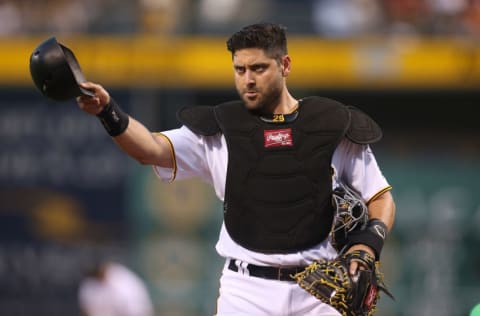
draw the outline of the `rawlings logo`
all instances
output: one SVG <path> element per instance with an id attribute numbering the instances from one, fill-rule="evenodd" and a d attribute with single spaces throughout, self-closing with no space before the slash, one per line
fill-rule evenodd
<path id="1" fill-rule="evenodd" d="M 283 146 L 293 146 L 292 132 L 291 128 L 286 128 L 288 129 L 268 130 L 264 130 L 264 144 L 265 148 Z"/>
<path id="2" fill-rule="evenodd" d="M 375 286 L 371 285 L 368 290 L 368 292 L 365 298 L 364 303 L 365 304 L 367 308 L 371 309 L 374 306 L 377 295 L 377 289 Z"/>

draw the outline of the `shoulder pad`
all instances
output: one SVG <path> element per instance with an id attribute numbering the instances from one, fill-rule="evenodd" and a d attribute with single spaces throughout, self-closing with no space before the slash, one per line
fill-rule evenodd
<path id="1" fill-rule="evenodd" d="M 205 136 L 211 136 L 216 134 L 220 132 L 220 128 L 215 117 L 214 107 L 210 106 L 194 106 L 190 107 L 185 107 L 181 109 L 177 112 L 177 117 L 178 121 L 187 127 L 192 131 L 197 134 Z"/>
<path id="2" fill-rule="evenodd" d="M 381 129 L 377 123 L 369 116 L 356 107 L 351 106 L 347 106 L 351 116 L 351 122 L 349 128 L 346 133 L 346 137 L 355 143 L 360 144 L 366 144 L 373 143 L 378 141 L 382 138 L 383 134 Z"/>
<path id="3" fill-rule="evenodd" d="M 234 131 L 241 131 L 245 132 L 253 130 L 257 125 L 254 120 L 251 120 L 252 113 L 247 109 L 243 101 L 237 100 L 220 104 L 215 107 L 215 116 L 219 125 L 221 130 L 225 133 L 227 130 Z"/>

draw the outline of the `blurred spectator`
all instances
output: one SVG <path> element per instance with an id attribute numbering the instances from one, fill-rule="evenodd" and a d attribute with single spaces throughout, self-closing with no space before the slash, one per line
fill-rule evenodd
<path id="1" fill-rule="evenodd" d="M 286 26 L 289 34 L 310 34 L 314 32 L 312 14 L 312 5 L 317 0 L 299 0 L 295 1 L 287 0 L 272 0 L 268 12 L 264 12 L 268 20 Z"/>
<path id="2" fill-rule="evenodd" d="M 434 36 L 471 35 L 475 36 L 480 35 L 480 0 L 274 0 L 82 0 L 0 0 L 0 36 L 42 33 L 64 34 L 93 33 L 113 33 L 117 34 L 134 33 L 165 34 L 228 34 L 248 23 L 269 21 L 285 25 L 291 33 L 310 34 L 315 33 L 328 38 L 346 38 L 383 35 Z"/>
<path id="3" fill-rule="evenodd" d="M 461 14 L 467 9 L 467 0 L 428 0 L 430 20 L 429 23 L 429 30 L 431 34 L 452 35 L 457 34 L 461 34 L 462 32 Z"/>
<path id="4" fill-rule="evenodd" d="M 125 0 L 47 0 L 43 1 L 31 0 L 5 0 L 0 3 L 0 17 L 5 16 L 1 22 L 6 25 L 1 32 L 6 33 L 6 30 L 12 33 L 11 29 L 15 29 L 19 33 L 29 34 L 36 33 L 84 33 L 88 32 L 101 33 L 111 32 L 120 33 L 132 32 L 136 30 L 137 20 L 137 12 L 138 2 Z"/>
<path id="5" fill-rule="evenodd" d="M 88 274 L 85 279 L 81 282 L 78 296 L 80 309 L 83 316 L 153 316 L 154 310 L 152 302 L 146 287 L 142 279 L 133 272 L 123 265 L 115 262 L 99 262 Z"/>
<path id="6" fill-rule="evenodd" d="M 23 31 L 26 33 L 38 33 L 42 32 L 57 33 L 81 33 L 87 31 L 89 21 L 88 17 L 90 13 L 87 10 L 87 4 L 80 0 L 50 0 L 46 1 L 24 0 L 18 0 L 14 2 L 21 11 Z"/>
<path id="7" fill-rule="evenodd" d="M 467 7 L 462 14 L 462 27 L 466 34 L 471 35 L 476 37 L 480 37 L 480 0 L 469 0 Z"/>
<path id="8" fill-rule="evenodd" d="M 0 1 L 0 36 L 2 36 L 20 33 L 22 29 L 21 17 L 19 8 L 16 4 L 9 1 L 2 0 L 4 1 Z"/>
<path id="9" fill-rule="evenodd" d="M 121 0 L 79 0 L 84 4 L 85 8 L 88 12 L 89 17 L 91 18 L 89 26 L 89 32 L 94 33 L 133 33 L 138 31 L 138 21 L 139 1 Z"/>
<path id="10" fill-rule="evenodd" d="M 51 19 L 44 21 L 49 24 L 49 29 L 57 33 L 83 33 L 87 31 L 89 22 L 89 12 L 88 7 L 85 3 L 85 1 L 79 0 L 57 0 L 53 3 L 50 3 L 50 7 Z"/>
<path id="11" fill-rule="evenodd" d="M 198 31 L 202 32 L 218 34 L 219 33 L 225 34 L 237 29 L 246 24 L 254 22 L 264 22 L 267 15 L 271 10 L 271 1 L 267 0 L 201 0 L 198 2 L 197 17 L 198 21 L 197 25 Z"/>
<path id="12" fill-rule="evenodd" d="M 140 0 L 140 29 L 139 27 L 140 32 L 149 33 L 173 34 L 182 32 L 189 26 L 191 18 L 191 2 L 187 0 Z"/>
<path id="13" fill-rule="evenodd" d="M 385 0 L 384 2 L 385 13 L 388 23 L 386 30 L 387 35 L 420 35 L 424 33 L 428 22 L 428 7 L 424 0 Z"/>
<path id="14" fill-rule="evenodd" d="M 199 14 L 203 23 L 220 24 L 225 24 L 233 19 L 240 8 L 241 1 L 237 0 L 201 0 L 199 6 Z"/>
<path id="15" fill-rule="evenodd" d="M 362 36 L 375 34 L 381 25 L 383 19 L 381 8 L 376 0 L 315 0 L 313 4 L 313 23 L 316 32 L 324 36 L 337 38 L 344 37 Z"/>

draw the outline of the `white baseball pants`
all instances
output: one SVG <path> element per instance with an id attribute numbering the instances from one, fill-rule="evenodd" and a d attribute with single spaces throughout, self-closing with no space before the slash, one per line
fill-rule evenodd
<path id="1" fill-rule="evenodd" d="M 220 280 L 220 293 L 217 304 L 217 311 L 216 316 L 341 316 L 339 312 L 329 305 L 322 302 L 301 288 L 293 281 L 286 281 L 270 280 L 247 275 L 246 272 L 241 270 L 237 272 L 228 269 L 227 265 L 225 265 Z"/>

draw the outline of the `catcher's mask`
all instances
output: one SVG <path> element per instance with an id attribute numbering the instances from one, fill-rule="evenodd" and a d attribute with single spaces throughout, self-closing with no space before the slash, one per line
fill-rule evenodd
<path id="1" fill-rule="evenodd" d="M 358 193 L 348 186 L 340 182 L 337 187 L 333 190 L 332 195 L 333 204 L 336 211 L 334 218 L 333 228 L 333 232 L 337 232 L 343 230 L 347 233 L 358 227 L 361 228 L 367 224 L 368 220 L 368 209 L 364 202 Z"/>
<path id="2" fill-rule="evenodd" d="M 85 82 L 86 80 L 81 70 L 78 62 L 71 50 L 58 42 L 55 37 L 51 37 L 40 44 L 34 49 L 30 57 L 30 71 L 32 79 L 37 87 L 44 96 L 57 101 L 63 101 L 74 98 L 81 95 L 86 95 L 93 96 L 92 92 L 79 86 L 79 84 Z"/>

